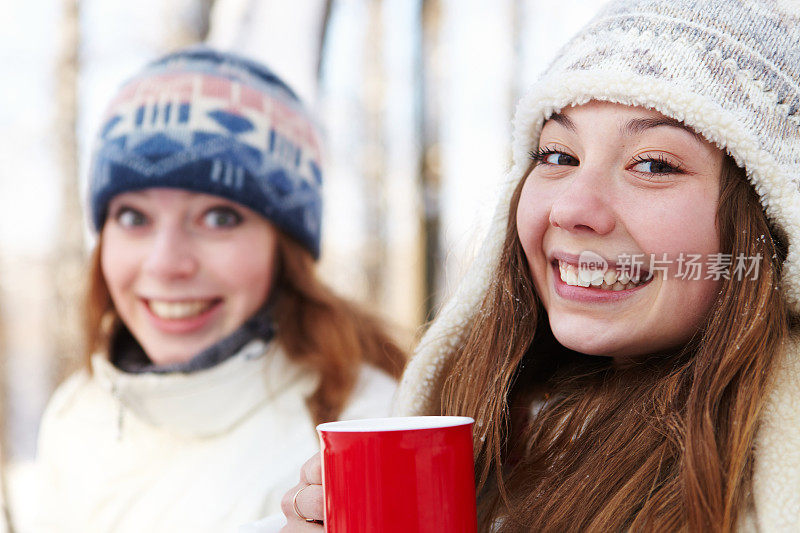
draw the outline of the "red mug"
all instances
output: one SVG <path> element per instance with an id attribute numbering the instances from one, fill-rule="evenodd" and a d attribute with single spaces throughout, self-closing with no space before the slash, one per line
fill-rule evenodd
<path id="1" fill-rule="evenodd" d="M 472 432 L 473 419 L 465 417 L 428 416 L 367 419 L 327 423 L 316 426 L 321 440 L 324 500 L 325 532 L 332 533 L 476 533 L 477 527 Z"/>

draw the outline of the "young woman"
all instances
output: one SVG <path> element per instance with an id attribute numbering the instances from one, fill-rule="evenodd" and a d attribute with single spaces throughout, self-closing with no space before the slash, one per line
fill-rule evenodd
<path id="1" fill-rule="evenodd" d="M 296 479 L 297 467 L 318 447 L 314 426 L 322 421 L 387 414 L 405 356 L 377 320 L 331 292 L 316 278 L 314 260 L 319 255 L 321 163 L 317 129 L 294 93 L 268 69 L 246 59 L 195 46 L 161 58 L 123 86 L 111 103 L 99 135 L 91 172 L 89 208 L 99 238 L 91 261 L 86 319 L 89 354 L 85 368 L 58 389 L 47 410 L 41 428 L 39 454 L 51 531 L 224 531 L 278 509 L 281 495 Z"/>
<path id="2" fill-rule="evenodd" d="M 800 527 L 800 357 L 795 330 L 800 309 L 800 195 L 798 188 L 800 153 L 800 10 L 794 3 L 745 0 L 617 0 L 609 4 L 562 52 L 518 106 L 515 119 L 514 165 L 485 247 L 457 293 L 428 331 L 404 376 L 395 411 L 400 414 L 446 414 L 474 416 L 479 530 L 484 531 L 788 531 Z M 303 517 L 321 518 L 321 491 L 314 485 L 298 494 L 296 508 Z M 284 498 L 287 531 L 311 530 Z M 317 458 L 305 466 L 301 483 L 286 494 L 320 481 Z"/>

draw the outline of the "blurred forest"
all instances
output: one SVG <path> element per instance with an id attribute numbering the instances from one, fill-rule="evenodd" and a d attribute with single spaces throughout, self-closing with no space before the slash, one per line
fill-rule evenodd
<path id="1" fill-rule="evenodd" d="M 90 142 L 103 108 L 118 84 L 151 59 L 174 48 L 201 41 L 264 61 L 293 87 L 319 118 L 326 142 L 322 274 L 338 291 L 375 309 L 412 343 L 462 273 L 480 241 L 480 220 L 487 219 L 510 158 L 510 121 L 516 100 L 562 43 L 592 16 L 599 4 L 591 0 L 163 0 L 31 0 L 27 2 L 1 1 L 5 15 L 0 52 L 5 73 L 0 111 L 0 162 L 5 172 L 0 181 L 0 462 L 12 472 L 23 470 L 34 454 L 39 417 L 53 388 L 79 365 L 81 352 L 80 306 L 86 261 L 93 242 L 82 207 Z"/>

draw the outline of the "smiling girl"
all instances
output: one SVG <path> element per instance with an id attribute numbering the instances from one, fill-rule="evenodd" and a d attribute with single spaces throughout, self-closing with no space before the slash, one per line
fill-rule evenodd
<path id="1" fill-rule="evenodd" d="M 93 158 L 89 205 L 98 238 L 91 265 L 86 319 L 89 350 L 85 369 L 61 386 L 51 401 L 41 427 L 39 457 L 46 492 L 41 509 L 49 511 L 49 531 L 225 531 L 277 509 L 283 492 L 294 482 L 298 465 L 318 447 L 314 426 L 324 421 L 386 414 L 405 356 L 376 319 L 335 295 L 316 278 L 313 262 L 319 254 L 321 165 L 318 132 L 293 91 L 265 67 L 242 58 L 196 46 L 165 56 L 123 85 L 107 111 Z"/>
<path id="2" fill-rule="evenodd" d="M 800 10 L 794 2 L 743 0 L 614 0 L 564 48 L 540 80 L 518 104 L 514 124 L 513 165 L 483 249 L 459 289 L 425 335 L 402 379 L 397 414 L 448 414 L 474 417 L 478 508 L 480 531 L 793 531 L 800 527 L 800 352 L 796 332 L 800 298 L 800 192 Z M 304 517 L 321 518 L 321 489 L 312 486 L 297 497 L 297 508 Z M 300 487 L 320 482 L 317 458 L 305 466 Z M 304 530 L 286 498 L 287 532 Z"/>
<path id="3" fill-rule="evenodd" d="M 516 221 L 518 237 L 537 296 L 547 313 L 550 329 L 560 343 L 580 353 L 612 357 L 617 362 L 645 353 L 675 350 L 696 334 L 722 283 L 702 270 L 694 277 L 680 278 L 676 269 L 680 255 L 708 258 L 721 250 L 716 221 L 724 153 L 683 126 L 652 110 L 595 101 L 552 115 L 543 128 L 538 147 L 531 155 L 534 166 L 529 172 L 517 200 Z M 580 283 L 580 276 L 586 277 L 586 269 L 580 263 L 581 255 L 595 254 L 606 268 L 596 269 L 606 284 Z M 619 263 L 626 257 L 640 257 L 638 275 Z M 657 258 L 662 269 L 649 277 L 650 258 Z M 625 273 L 635 275 L 625 283 Z"/>

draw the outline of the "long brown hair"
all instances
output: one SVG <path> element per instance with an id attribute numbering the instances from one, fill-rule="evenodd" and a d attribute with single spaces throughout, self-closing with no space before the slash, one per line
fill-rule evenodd
<path id="1" fill-rule="evenodd" d="M 276 323 L 277 339 L 284 347 L 288 356 L 319 374 L 321 379 L 318 387 L 308 399 L 307 404 L 315 424 L 335 420 L 342 411 L 357 380 L 361 364 L 368 363 L 396 378 L 402 373 L 406 360 L 406 353 L 390 335 L 387 328 L 378 318 L 336 294 L 317 278 L 315 261 L 309 252 L 290 237 L 278 232 L 279 269 L 275 287 L 277 293 L 273 317 Z M 84 313 L 84 327 L 86 342 L 85 364 L 89 368 L 91 355 L 98 352 L 106 352 L 114 335 L 122 325 L 116 312 L 101 270 L 101 238 L 91 256 L 89 280 Z"/>
<path id="2" fill-rule="evenodd" d="M 659 354 L 627 368 L 616 368 L 604 358 L 583 356 L 568 351 L 554 339 L 537 296 L 517 234 L 515 215 L 523 183 L 518 185 L 512 200 L 502 257 L 480 312 L 466 328 L 465 341 L 453 355 L 441 396 L 442 413 L 472 416 L 476 421 L 475 449 L 481 531 L 732 531 L 748 501 L 753 461 L 753 444 L 758 422 L 783 343 L 789 331 L 789 315 L 777 289 L 786 247 L 771 230 L 753 188 L 747 182 L 743 171 L 727 156 L 723 168 L 717 218 L 722 252 L 760 258 L 758 279 L 725 280 L 701 331 L 684 348 L 670 355 Z"/>

